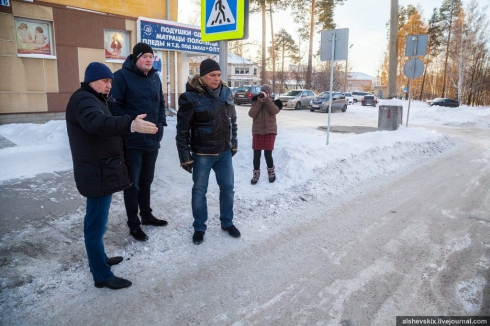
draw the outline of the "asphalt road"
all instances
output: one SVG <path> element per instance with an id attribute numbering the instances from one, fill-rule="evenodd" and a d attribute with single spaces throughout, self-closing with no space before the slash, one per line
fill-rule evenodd
<path id="1" fill-rule="evenodd" d="M 326 202 L 319 199 L 304 201 L 287 211 L 288 219 L 298 220 L 297 224 L 254 242 L 237 242 L 218 255 L 211 245 L 171 248 L 173 260 L 168 266 L 178 265 L 178 270 L 170 270 L 163 265 L 137 266 L 148 279 L 146 286 L 132 287 L 126 292 L 98 291 L 96 298 L 86 288 L 87 279 L 68 284 L 58 297 L 48 298 L 44 303 L 32 301 L 33 310 L 23 315 L 9 309 L 5 300 L 1 300 L 6 324 L 91 325 L 395 325 L 395 315 L 490 315 L 490 202 L 489 131 L 481 129 L 439 127 L 438 131 L 460 139 L 460 146 L 423 164 L 415 170 L 389 178 L 381 178 L 376 182 L 342 194 L 336 202 Z M 31 268 L 17 264 L 9 252 L 19 250 L 28 255 L 46 257 L 62 254 L 67 256 L 67 267 L 79 271 L 83 258 L 83 243 L 67 231 L 45 228 L 53 220 L 63 220 L 65 216 L 83 208 L 83 198 L 76 193 L 70 172 L 2 185 L 0 191 L 2 246 L 1 272 L 10 274 L 20 284 L 30 283 L 18 271 Z M 42 248 L 29 248 L 29 233 L 23 230 L 23 222 L 39 227 L 46 240 Z M 282 124 L 294 123 L 294 119 L 306 117 L 309 112 L 290 112 Z M 118 246 L 128 245 L 109 232 L 108 242 Z M 40 299 L 52 285 L 54 291 L 59 283 L 53 282 L 40 290 Z M 343 121 L 337 115 L 337 125 L 352 126 L 352 121 Z M 317 116 L 311 112 L 311 125 L 318 125 Z M 26 305 L 20 298 L 12 307 Z M 67 244 L 67 253 L 59 249 L 62 243 Z M 16 284 L 2 284 L 2 289 L 11 288 Z M 115 206 L 122 206 L 121 198 L 117 196 Z M 68 247 L 73 242 L 77 252 L 72 252 Z M 126 232 L 122 224 L 117 232 Z"/>

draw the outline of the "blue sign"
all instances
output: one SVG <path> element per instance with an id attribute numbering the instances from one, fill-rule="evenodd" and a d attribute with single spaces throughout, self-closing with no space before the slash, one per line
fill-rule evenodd
<path id="1" fill-rule="evenodd" d="M 169 50 L 181 52 L 189 52 L 209 54 L 219 54 L 219 47 L 217 42 L 203 42 L 201 39 L 201 32 L 199 27 L 172 22 L 159 20 L 139 19 L 138 21 L 140 36 L 139 41 L 149 45 L 155 50 Z"/>
<path id="2" fill-rule="evenodd" d="M 248 38 L 248 26 L 249 0 L 201 0 L 201 29 L 203 41 L 210 41 L 233 40 L 244 39 Z"/>
<path id="3" fill-rule="evenodd" d="M 205 0 L 205 28 L 206 34 L 210 34 L 233 31 L 237 31 L 237 24 L 238 0 Z"/>
<path id="4" fill-rule="evenodd" d="M 0 5 L 3 6 L 10 6 L 10 1 L 8 0 L 0 0 Z"/>

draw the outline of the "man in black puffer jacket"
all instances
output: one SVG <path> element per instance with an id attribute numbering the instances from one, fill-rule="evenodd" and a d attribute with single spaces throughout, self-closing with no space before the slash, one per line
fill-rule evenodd
<path id="1" fill-rule="evenodd" d="M 132 184 L 124 158 L 124 152 L 122 135 L 134 132 L 142 133 L 155 134 L 158 130 L 154 123 L 142 120 L 146 115 L 114 117 L 109 108 L 111 83 L 114 77 L 110 69 L 102 63 L 92 62 L 86 68 L 84 81 L 79 89 L 71 96 L 66 109 L 66 121 L 70 147 L 73 161 L 75 182 L 80 193 L 87 198 L 86 213 L 84 221 L 84 232 L 85 244 L 90 267 L 96 287 L 107 287 L 113 289 L 123 288 L 132 285 L 130 281 L 114 276 L 110 266 L 117 264 L 122 261 L 122 257 L 107 257 L 104 249 L 103 236 L 107 228 L 109 209 L 113 193 L 123 190 Z"/>
<path id="2" fill-rule="evenodd" d="M 159 151 L 161 141 L 166 124 L 165 105 L 161 82 L 156 69 L 153 68 L 154 57 L 152 48 L 144 43 L 137 43 L 133 49 L 133 54 L 128 56 L 121 69 L 116 72 L 112 93 L 115 100 L 113 108 L 115 115 L 128 115 L 148 114 L 145 119 L 156 124 L 159 129 L 158 133 L 154 135 L 133 134 L 125 136 L 128 162 L 130 166 L 134 182 L 133 186 L 124 191 L 124 200 L 128 219 L 127 223 L 130 231 L 135 240 L 142 241 L 148 240 L 148 236 L 141 228 L 141 224 L 145 225 L 164 226 L 168 224 L 166 220 L 154 218 L 150 204 L 151 185 L 154 177 L 155 166 Z M 141 217 L 141 222 L 138 216 L 138 209 Z"/>
<path id="3" fill-rule="evenodd" d="M 232 157 L 237 151 L 237 118 L 231 90 L 221 80 L 221 72 L 218 63 L 211 59 L 205 59 L 200 66 L 200 74 L 195 76 L 191 81 L 186 84 L 186 92 L 179 97 L 179 108 L 177 116 L 177 128 L 176 143 L 182 168 L 192 174 L 194 184 L 192 190 L 192 209 L 194 220 L 193 225 L 194 229 L 193 242 L 198 245 L 203 242 L 208 217 L 206 196 L 210 172 L 214 170 L 220 190 L 220 216 L 221 228 L 235 238 L 240 237 L 240 232 L 233 224 L 234 176 Z"/>

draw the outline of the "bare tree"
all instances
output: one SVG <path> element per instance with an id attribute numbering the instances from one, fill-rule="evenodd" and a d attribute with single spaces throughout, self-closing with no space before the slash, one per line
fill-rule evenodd
<path id="1" fill-rule="evenodd" d="M 446 36 L 444 42 L 446 48 L 445 53 L 444 72 L 442 84 L 442 88 L 441 97 L 445 97 L 446 93 L 446 83 L 447 79 L 448 67 L 449 51 L 451 43 L 451 38 L 453 31 L 453 29 L 459 16 L 460 11 L 462 6 L 461 0 L 444 0 L 440 8 L 439 13 L 443 30 L 444 30 Z"/>
<path id="2" fill-rule="evenodd" d="M 313 40 L 315 33 L 315 26 L 321 29 L 332 29 L 336 26 L 333 20 L 333 12 L 337 4 L 343 4 L 345 0 L 304 0 L 302 1 L 296 1 L 292 2 L 292 7 L 295 14 L 295 22 L 299 23 L 301 27 L 298 31 L 301 37 L 309 40 L 308 55 L 307 61 L 308 60 L 306 76 L 306 87 L 311 89 L 312 79 L 313 51 Z"/>
<path id="3" fill-rule="evenodd" d="M 288 73 L 284 69 L 287 61 L 297 64 L 299 63 L 299 50 L 293 38 L 285 29 L 281 29 L 274 37 L 274 47 L 271 46 L 271 53 L 272 49 L 280 62 L 278 77 L 280 84 L 280 93 L 284 92 L 284 88 L 285 82 L 288 77 Z M 275 63 L 272 64 L 275 65 Z"/>

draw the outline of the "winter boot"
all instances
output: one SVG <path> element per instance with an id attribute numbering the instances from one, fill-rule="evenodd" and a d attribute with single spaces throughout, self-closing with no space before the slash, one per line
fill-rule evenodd
<path id="1" fill-rule="evenodd" d="M 257 183 L 260 177 L 260 170 L 253 170 L 253 178 L 251 180 L 251 184 L 254 185 Z"/>
<path id="2" fill-rule="evenodd" d="M 271 167 L 273 168 L 267 168 L 267 169 L 268 174 L 269 182 L 272 183 L 276 180 L 275 170 L 275 166 Z"/>

